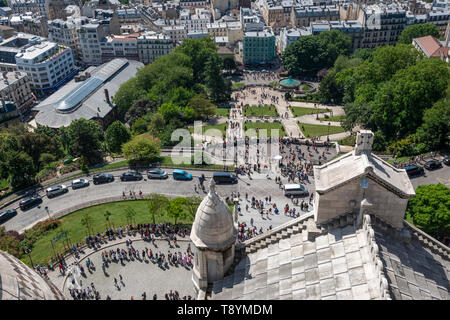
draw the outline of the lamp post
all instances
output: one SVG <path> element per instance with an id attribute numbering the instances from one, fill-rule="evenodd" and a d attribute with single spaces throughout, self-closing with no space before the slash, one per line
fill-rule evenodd
<path id="1" fill-rule="evenodd" d="M 327 142 L 329 142 L 329 133 L 331 122 L 328 122 L 328 126 L 327 137 Z"/>
<path id="2" fill-rule="evenodd" d="M 50 215 L 48 206 L 46 206 L 45 209 L 48 215 L 49 219 L 50 220 L 51 220 L 51 216 Z"/>
<path id="3" fill-rule="evenodd" d="M 31 265 L 34 269 L 34 265 L 31 257 L 31 250 L 29 248 L 25 248 L 27 249 L 24 249 L 24 253 L 28 255 L 30 260 Z"/>

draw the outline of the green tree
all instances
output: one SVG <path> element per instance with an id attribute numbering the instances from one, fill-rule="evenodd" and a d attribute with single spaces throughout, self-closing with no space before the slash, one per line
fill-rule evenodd
<path id="1" fill-rule="evenodd" d="M 235 68 L 236 70 L 236 63 L 234 57 L 235 56 L 233 56 L 228 55 L 223 58 L 223 65 L 224 69 L 229 73 L 227 74 L 231 74 L 231 73 Z"/>
<path id="2" fill-rule="evenodd" d="M 125 210 L 125 215 L 127 220 L 127 224 L 132 225 L 134 221 L 135 224 L 135 220 L 136 212 L 132 207 L 126 207 Z"/>
<path id="3" fill-rule="evenodd" d="M 414 224 L 428 234 L 440 236 L 450 234 L 450 189 L 442 184 L 435 185 L 421 185 L 415 190 L 416 194 L 413 198 L 409 199 L 406 214 L 412 217 Z"/>
<path id="4" fill-rule="evenodd" d="M 67 136 L 69 140 L 69 151 L 71 155 L 81 156 L 85 157 L 87 162 L 91 164 L 99 160 L 100 143 L 100 139 L 103 138 L 103 134 L 102 130 L 100 126 L 97 122 L 92 120 L 87 120 L 82 118 L 72 121 L 71 123 L 67 128 Z"/>
<path id="5" fill-rule="evenodd" d="M 33 161 L 33 164 L 38 172 L 41 168 L 39 160 L 42 153 L 48 153 L 53 155 L 58 158 L 62 156 L 60 149 L 60 145 L 59 141 L 44 134 L 37 134 L 32 132 L 28 132 L 18 136 L 18 140 L 19 146 L 22 150 L 30 156 Z"/>
<path id="6" fill-rule="evenodd" d="M 225 101 L 229 99 L 231 94 L 231 84 L 229 80 L 224 79 L 223 74 L 222 76 L 223 63 L 221 59 L 218 55 L 211 55 L 208 59 L 205 66 L 205 75 L 206 85 L 209 90 L 209 94 L 213 102 L 218 102 Z"/>
<path id="7" fill-rule="evenodd" d="M 165 125 L 166 123 L 164 119 L 163 115 L 162 115 L 158 113 L 155 113 L 151 115 L 150 124 L 148 125 L 148 129 L 150 133 L 156 136 L 162 131 L 166 130 Z"/>
<path id="8" fill-rule="evenodd" d="M 156 111 L 157 107 L 157 103 L 147 97 L 142 97 L 132 102 L 131 106 L 126 113 L 124 118 L 126 122 L 130 125 L 134 125 L 132 124 L 139 118 L 148 113 Z"/>
<path id="9" fill-rule="evenodd" d="M 120 87 L 113 97 L 113 101 L 116 105 L 121 115 L 124 116 L 130 108 L 132 106 L 133 102 L 146 95 L 145 89 L 140 86 L 136 77 L 134 77 L 121 84 Z"/>
<path id="10" fill-rule="evenodd" d="M 131 136 L 129 131 L 122 122 L 117 120 L 112 123 L 108 127 L 105 132 L 105 140 L 108 150 L 115 153 L 120 153 L 122 144 L 130 140 Z"/>
<path id="11" fill-rule="evenodd" d="M 147 161 L 151 162 L 156 160 L 159 156 L 161 148 L 160 140 L 148 134 L 144 134 L 139 136 L 135 136 L 132 140 L 122 145 L 122 152 L 126 159 L 135 159 L 139 161 Z"/>
<path id="12" fill-rule="evenodd" d="M 144 133 L 147 132 L 148 122 L 145 115 L 142 117 L 138 118 L 133 124 L 131 128 L 131 131 L 133 135 L 139 135 Z"/>
<path id="13" fill-rule="evenodd" d="M 200 197 L 196 196 L 192 196 L 190 197 L 184 198 L 185 202 L 184 203 L 185 209 L 186 207 L 187 213 L 193 218 L 191 219 L 195 219 L 196 212 L 201 202 L 202 201 Z"/>
<path id="14" fill-rule="evenodd" d="M 196 119 L 203 119 L 203 120 L 207 119 L 211 116 L 214 115 L 214 111 L 215 107 L 209 100 L 207 97 L 201 94 L 199 94 L 195 96 L 189 101 L 188 107 L 192 108 L 194 110 L 194 114 Z"/>
<path id="15" fill-rule="evenodd" d="M 373 48 L 360 48 L 356 50 L 355 51 L 351 57 L 354 58 L 358 58 L 362 60 L 367 60 L 372 58 L 374 50 Z"/>
<path id="16" fill-rule="evenodd" d="M 146 199 L 147 208 L 149 213 L 152 218 L 153 225 L 154 224 L 156 224 L 156 217 L 158 216 L 162 216 L 164 212 L 168 207 L 169 203 L 169 199 L 166 196 L 154 193 L 150 193 Z"/>
<path id="17" fill-rule="evenodd" d="M 176 226 L 178 219 L 182 219 L 186 217 L 187 212 L 186 211 L 185 204 L 186 202 L 184 198 L 178 197 L 173 199 L 172 198 L 169 202 L 168 209 L 168 215 L 173 218 L 174 218 L 174 223 Z"/>
<path id="18" fill-rule="evenodd" d="M 34 182 L 34 176 L 36 172 L 33 162 L 32 158 L 22 151 L 10 151 L 6 158 L 5 165 L 7 167 L 8 175 L 8 179 L 11 185 L 14 189 L 18 189 L 29 185 Z"/>
<path id="19" fill-rule="evenodd" d="M 428 150 L 438 150 L 442 148 L 448 147 L 449 143 L 450 127 L 450 100 L 446 99 L 442 99 L 434 104 L 432 108 L 426 109 L 424 112 L 422 125 L 418 128 L 417 133 L 422 143 L 424 143 L 428 148 Z"/>
<path id="20" fill-rule="evenodd" d="M 81 224 L 87 229 L 87 234 L 94 234 L 94 232 L 92 228 L 92 225 L 93 219 L 89 213 L 85 213 L 81 220 Z"/>
<path id="21" fill-rule="evenodd" d="M 111 214 L 109 211 L 106 211 L 104 214 L 104 215 L 106 222 L 107 228 L 110 229 L 112 224 L 110 224 L 110 220 Z"/>
<path id="22" fill-rule="evenodd" d="M 406 27 L 401 33 L 397 42 L 403 44 L 408 44 L 408 45 L 412 44 L 413 39 L 416 38 L 427 36 L 432 36 L 436 38 L 439 38 L 439 31 L 437 27 L 433 24 L 429 23 L 424 23 L 426 24 L 417 24 Z"/>

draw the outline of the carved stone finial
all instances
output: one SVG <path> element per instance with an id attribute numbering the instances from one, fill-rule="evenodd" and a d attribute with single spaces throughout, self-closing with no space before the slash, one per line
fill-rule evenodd
<path id="1" fill-rule="evenodd" d="M 213 178 L 211 178 L 210 183 L 210 190 L 211 194 L 217 194 L 216 191 L 215 186 L 216 186 L 215 182 Z"/>

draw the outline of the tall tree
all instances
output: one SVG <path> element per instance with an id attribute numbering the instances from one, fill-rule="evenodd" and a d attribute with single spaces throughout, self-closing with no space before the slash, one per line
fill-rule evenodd
<path id="1" fill-rule="evenodd" d="M 140 117 L 148 113 L 156 111 L 157 107 L 157 103 L 147 97 L 143 97 L 133 101 L 133 102 L 131 106 L 126 113 L 124 118 L 126 122 L 130 125 L 131 125 Z"/>
<path id="2" fill-rule="evenodd" d="M 156 224 L 156 217 L 158 216 L 162 216 L 162 215 L 167 208 L 169 204 L 169 200 L 166 196 L 154 193 L 151 193 L 146 199 L 147 208 L 149 213 L 152 218 L 153 225 L 154 224 Z"/>
<path id="3" fill-rule="evenodd" d="M 413 39 L 416 38 L 427 36 L 432 36 L 436 38 L 439 38 L 439 31 L 437 27 L 433 24 L 429 23 L 424 23 L 426 24 L 417 24 L 410 26 L 406 27 L 401 33 L 397 42 L 403 44 L 408 44 L 408 45 L 412 44 Z"/>
<path id="4" fill-rule="evenodd" d="M 103 133 L 101 128 L 99 124 L 92 120 L 88 120 L 81 118 L 73 121 L 67 128 L 67 137 L 69 141 L 69 152 L 73 155 L 80 156 L 84 156 L 88 163 L 93 163 L 98 160 L 98 153 L 100 149 L 100 139 L 103 138 Z"/>
<path id="5" fill-rule="evenodd" d="M 122 151 L 124 156 L 128 159 L 134 159 L 140 161 L 152 161 L 156 160 L 159 156 L 161 148 L 160 141 L 156 138 L 147 134 L 137 136 L 128 142 L 122 145 Z"/>
<path id="6" fill-rule="evenodd" d="M 130 140 L 131 136 L 129 131 L 122 122 L 117 120 L 108 126 L 105 132 L 105 141 L 109 151 L 116 153 L 121 152 L 121 146 L 125 143 Z"/>
<path id="7" fill-rule="evenodd" d="M 434 104 L 432 108 L 426 109 L 424 112 L 422 125 L 417 129 L 417 134 L 422 142 L 427 146 L 429 150 L 438 150 L 442 148 L 448 147 L 449 143 L 450 129 L 450 100 L 446 99 L 442 99 Z"/>
<path id="8" fill-rule="evenodd" d="M 205 74 L 206 84 L 209 90 L 209 94 L 211 98 L 214 102 L 219 102 L 223 101 L 228 100 L 231 94 L 231 86 L 226 79 L 222 76 L 223 63 L 220 57 L 216 54 L 217 55 L 210 55 L 206 63 L 205 68 Z"/>
<path id="9" fill-rule="evenodd" d="M 206 96 L 199 94 L 195 96 L 189 101 L 188 107 L 192 108 L 194 110 L 196 119 L 207 119 L 211 116 L 214 115 L 214 109 L 215 107 L 209 100 Z"/>

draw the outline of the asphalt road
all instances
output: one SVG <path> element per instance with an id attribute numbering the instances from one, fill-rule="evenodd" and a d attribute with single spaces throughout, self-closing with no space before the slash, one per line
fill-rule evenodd
<path id="1" fill-rule="evenodd" d="M 30 227 L 40 220 L 44 220 L 49 216 L 44 208 L 48 205 L 50 215 L 83 203 L 113 196 L 121 196 L 123 191 L 127 194 L 133 190 L 137 195 L 140 189 L 146 195 L 153 192 L 173 197 L 181 196 L 185 197 L 196 195 L 203 198 L 205 194 L 194 190 L 194 185 L 198 183 L 198 177 L 203 173 L 207 177 L 213 176 L 211 171 L 186 170 L 194 175 L 193 181 L 174 181 L 171 175 L 167 180 L 149 180 L 144 173 L 145 180 L 137 181 L 121 182 L 118 176 L 128 170 L 114 171 L 115 182 L 97 185 L 92 184 L 92 177 L 88 177 L 91 183 L 89 187 L 75 190 L 70 189 L 71 180 L 61 184 L 69 185 L 69 192 L 51 199 L 46 198 L 44 190 L 39 193 L 43 196 L 43 204 L 25 211 L 18 209 L 18 200 L 1 211 L 16 207 L 18 214 L 3 224 L 7 230 L 21 231 Z M 237 185 L 218 185 L 216 189 L 220 196 L 225 197 L 230 196 L 232 191 L 240 192 L 242 199 L 247 192 L 250 197 L 254 196 L 258 199 L 262 199 L 270 194 L 279 206 L 289 201 L 273 180 L 268 180 L 264 174 L 254 174 L 251 180 L 246 177 L 239 176 L 240 180 Z M 432 171 L 425 170 L 425 175 L 410 179 L 415 189 L 420 185 L 442 183 L 450 188 L 450 167 L 445 167 Z M 311 193 L 315 191 L 313 178 L 310 184 L 305 185 Z M 286 221 L 282 220 L 277 223 L 267 221 L 270 224 L 277 225 Z M 174 169 L 164 169 L 170 174 Z M 209 188 L 206 182 L 207 191 Z M 286 183 L 285 179 L 281 180 Z"/>

